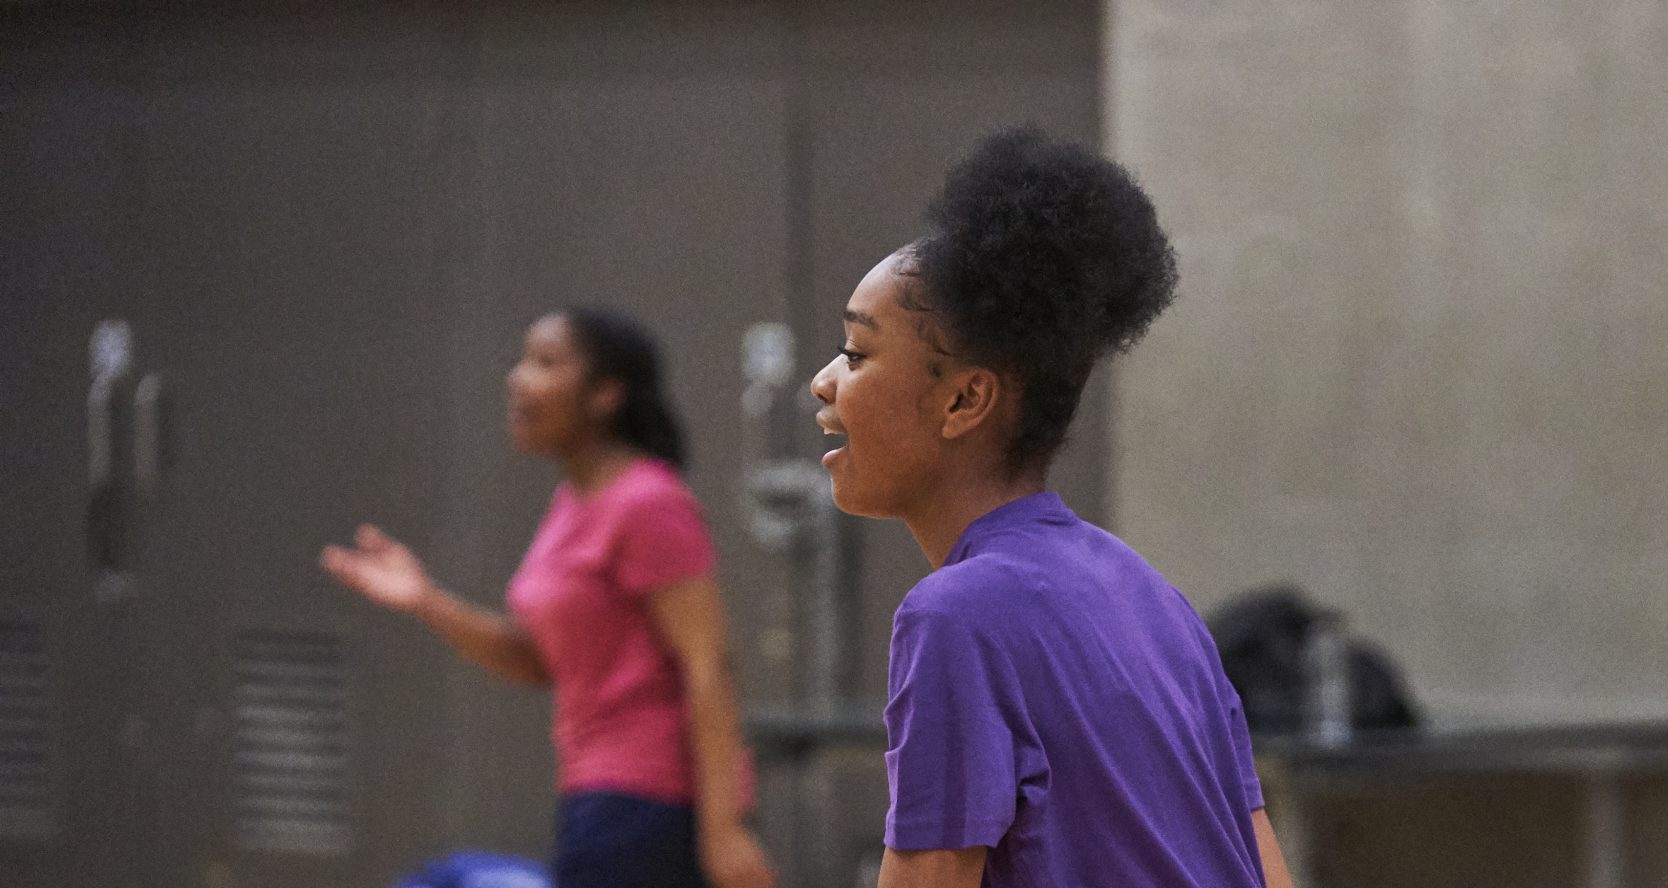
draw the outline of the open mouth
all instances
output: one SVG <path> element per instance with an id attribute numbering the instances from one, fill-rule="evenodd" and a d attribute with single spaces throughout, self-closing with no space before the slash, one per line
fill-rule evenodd
<path id="1" fill-rule="evenodd" d="M 522 428 L 532 425 L 538 412 L 530 405 L 518 404 L 513 402 L 508 405 L 506 412 L 506 417 L 511 427 Z"/>
<path id="2" fill-rule="evenodd" d="M 819 413 L 817 417 L 818 425 L 823 429 L 825 436 L 844 438 L 848 435 L 844 428 L 836 421 L 832 417 Z M 825 453 L 821 460 L 822 464 L 826 467 L 840 454 L 844 452 L 845 446 L 841 441 L 839 445 Z"/>

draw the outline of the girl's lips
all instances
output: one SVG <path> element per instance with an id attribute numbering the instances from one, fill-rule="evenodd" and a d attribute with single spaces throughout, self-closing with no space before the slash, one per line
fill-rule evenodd
<path id="1" fill-rule="evenodd" d="M 830 415 L 825 412 L 819 412 L 814 419 L 820 428 L 821 427 L 826 435 L 837 435 L 844 436 L 846 433 L 842 425 Z"/>
<path id="2" fill-rule="evenodd" d="M 830 415 L 824 412 L 819 412 L 816 417 L 816 422 L 823 430 L 826 436 L 845 436 L 846 432 L 841 424 Z M 821 464 L 826 468 L 846 449 L 843 445 L 825 453 L 821 460 Z"/>

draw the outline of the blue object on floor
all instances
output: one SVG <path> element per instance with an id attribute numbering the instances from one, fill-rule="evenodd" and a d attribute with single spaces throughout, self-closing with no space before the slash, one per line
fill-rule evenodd
<path id="1" fill-rule="evenodd" d="M 555 888 L 546 867 L 534 861 L 512 855 L 467 851 L 456 853 L 430 864 L 421 871 L 398 882 L 395 888 Z"/>

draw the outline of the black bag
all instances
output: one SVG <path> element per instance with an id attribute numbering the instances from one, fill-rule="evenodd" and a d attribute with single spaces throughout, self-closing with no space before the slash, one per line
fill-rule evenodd
<path id="1" fill-rule="evenodd" d="M 1257 588 L 1243 594 L 1215 611 L 1205 621 L 1220 651 L 1226 676 L 1240 695 L 1248 724 L 1253 733 L 1297 733 L 1304 729 L 1305 700 L 1310 696 L 1310 680 L 1303 653 L 1318 612 L 1299 587 L 1281 584 Z M 1352 724 L 1358 730 L 1414 727 L 1421 721 L 1399 671 L 1387 655 L 1367 643 L 1351 638 L 1347 646 Z"/>

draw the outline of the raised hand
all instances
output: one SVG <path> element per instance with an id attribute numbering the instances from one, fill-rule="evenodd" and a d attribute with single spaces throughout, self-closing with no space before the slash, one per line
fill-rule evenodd
<path id="1" fill-rule="evenodd" d="M 436 589 L 419 559 L 406 547 L 388 536 L 375 527 L 367 524 L 359 527 L 355 536 L 356 547 L 351 549 L 332 545 L 324 547 L 319 562 L 342 585 L 360 592 L 376 603 L 395 610 L 410 612 L 416 610 Z"/>

